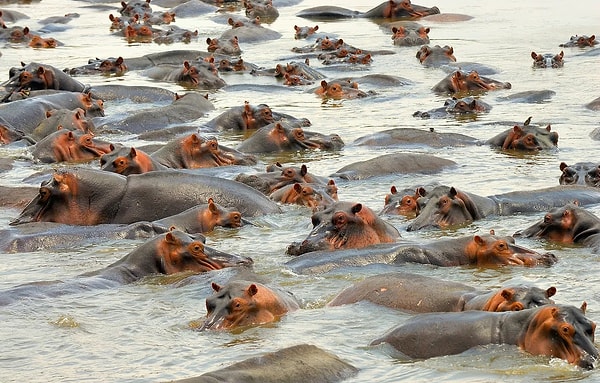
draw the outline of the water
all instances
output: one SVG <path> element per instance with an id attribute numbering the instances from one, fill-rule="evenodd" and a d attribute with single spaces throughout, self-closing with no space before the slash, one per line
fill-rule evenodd
<path id="1" fill-rule="evenodd" d="M 420 120 L 412 117 L 413 112 L 439 108 L 445 99 L 429 91 L 446 74 L 439 69 L 422 67 L 415 58 L 417 47 L 401 48 L 392 46 L 391 34 L 369 20 L 312 21 L 295 17 L 296 12 L 321 3 L 314 0 L 279 8 L 280 17 L 268 27 L 282 33 L 281 40 L 242 45 L 244 60 L 267 68 L 299 58 L 290 50 L 309 43 L 293 40 L 294 25 L 319 25 L 319 30 L 342 38 L 351 45 L 365 49 L 394 51 L 392 55 L 376 56 L 369 70 L 336 72 L 311 62 L 331 78 L 372 73 L 392 74 L 412 80 L 412 85 L 374 90 L 379 94 L 368 99 L 326 103 L 302 89 L 281 92 L 257 88 L 233 91 L 221 90 L 208 93 L 217 110 L 195 123 L 207 121 L 233 105 L 266 103 L 274 110 L 312 120 L 311 131 L 339 134 L 348 145 L 342 151 L 262 157 L 258 169 L 277 159 L 293 165 L 306 163 L 311 171 L 325 176 L 350 163 L 401 150 L 432 154 L 457 161 L 459 167 L 433 175 L 397 174 L 364 181 L 338 182 L 340 199 L 359 201 L 378 211 L 391 185 L 404 188 L 436 181 L 482 195 L 558 185 L 560 162 L 594 161 L 598 154 L 598 144 L 588 134 L 600 124 L 598 114 L 582 106 L 598 97 L 598 56 L 580 56 L 583 50 L 565 47 L 565 65 L 563 69 L 532 70 L 530 52 L 559 53 L 559 45 L 575 34 L 597 34 L 600 6 L 593 0 L 579 1 L 575 11 L 559 1 L 496 2 L 459 0 L 434 4 L 444 12 L 467 14 L 474 18 L 463 22 L 420 22 L 431 27 L 431 44 L 452 45 L 459 61 L 479 62 L 499 69 L 494 79 L 512 82 L 513 89 L 489 93 L 481 97 L 494 108 L 475 120 L 443 119 Z M 500 381 L 513 382 L 582 380 L 599 381 L 598 371 L 584 372 L 563 361 L 529 355 L 512 346 L 490 346 L 456 355 L 415 362 L 396 361 L 385 349 L 366 347 L 371 341 L 410 316 L 366 303 L 326 309 L 325 304 L 343 288 L 368 275 L 390 269 L 372 266 L 359 270 L 343 270 L 321 275 L 296 275 L 285 268 L 287 244 L 304 238 L 310 229 L 309 211 L 290 207 L 283 215 L 261 219 L 262 227 L 245 227 L 238 230 L 218 230 L 208 236 L 207 243 L 221 250 L 253 257 L 257 274 L 290 290 L 302 300 L 302 309 L 284 317 L 279 323 L 236 333 L 197 333 L 189 325 L 205 316 L 204 298 L 210 293 L 210 281 L 225 282 L 232 274 L 231 270 L 188 278 L 153 278 L 119 288 L 90 290 L 49 299 L 28 299 L 0 309 L 0 332 L 4 351 L 0 359 L 0 381 L 88 382 L 144 382 L 186 378 L 232 364 L 237 361 L 300 343 L 314 344 L 337 355 L 360 369 L 359 375 L 348 382 Z M 177 26 L 199 31 L 198 41 L 187 45 L 130 44 L 109 32 L 109 13 L 116 14 L 120 4 L 52 0 L 4 6 L 32 17 L 15 23 L 38 30 L 37 20 L 70 12 L 81 13 L 64 31 L 48 34 L 66 44 L 60 48 L 41 50 L 11 44 L 1 49 L 0 70 L 7 80 L 8 68 L 34 60 L 61 68 L 84 65 L 90 58 L 116 56 L 135 57 L 154 52 L 176 49 L 206 50 L 205 38 L 216 37 L 229 28 L 211 14 L 194 18 L 177 18 Z M 553 247 L 536 240 L 520 239 L 519 243 L 540 251 L 553 251 L 561 261 L 552 267 L 483 269 L 405 265 L 401 269 L 487 288 L 522 282 L 557 288 L 556 302 L 578 305 L 587 301 L 589 318 L 600 321 L 599 258 L 583 248 Z M 363 135 L 396 127 L 411 127 L 466 134 L 483 140 L 531 116 L 536 124 L 549 124 L 560 134 L 558 151 L 516 157 L 483 147 L 433 149 L 417 146 L 409 149 L 351 147 L 352 142 Z M 104 267 L 130 252 L 140 241 L 108 241 L 68 250 L 1 255 L 0 289 L 23 283 L 46 280 L 67 280 L 79 274 Z M 531 224 L 541 216 L 537 214 L 508 217 L 490 217 L 454 232 L 405 232 L 406 222 L 399 218 L 391 219 L 406 240 L 427 241 L 447 235 L 458 236 L 495 229 L 498 234 L 510 234 Z M 17 158 L 13 170 L 0 174 L 0 184 L 15 185 L 32 173 L 47 168 L 22 159 L 27 150 L 0 148 L 2 155 Z M 180 93 L 186 91 L 175 84 L 153 82 L 132 71 L 121 77 L 86 77 L 81 80 L 92 85 L 110 83 L 160 86 Z M 531 104 L 502 102 L 498 98 L 522 91 L 552 89 L 557 94 L 547 103 Z M 378 2 L 338 1 L 327 3 L 366 12 Z M 0 209 L 0 229 L 20 213 L 14 209 Z M 249 76 L 223 75 L 228 84 L 249 84 L 256 80 Z M 236 146 L 240 136 L 224 134 L 218 137 L 221 143 Z M 130 135 L 110 138 L 126 143 L 138 142 Z M 114 113 L 116 106 L 106 103 L 106 115 Z M 160 10 L 159 1 L 152 2 L 154 10 Z M 600 207 L 592 206 L 589 210 L 600 214 Z M 274 81 L 259 79 L 261 83 L 275 85 Z"/>

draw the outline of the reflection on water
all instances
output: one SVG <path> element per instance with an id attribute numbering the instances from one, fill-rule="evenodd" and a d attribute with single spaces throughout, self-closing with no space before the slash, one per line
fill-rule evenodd
<path id="1" fill-rule="evenodd" d="M 294 165 L 307 164 L 311 172 L 326 176 L 351 163 L 399 151 L 432 154 L 458 162 L 458 167 L 433 175 L 395 174 L 362 181 L 336 180 L 341 199 L 362 202 L 378 212 L 392 184 L 401 189 L 436 182 L 451 185 L 483 196 L 557 185 L 560 162 L 574 163 L 598 158 L 598 144 L 587 135 L 598 126 L 599 115 L 582 107 L 598 96 L 598 57 L 578 48 L 565 48 L 565 67 L 558 69 L 532 69 L 530 52 L 553 52 L 573 34 L 597 34 L 600 7 L 592 0 L 578 2 L 576 12 L 560 1 L 501 2 L 460 0 L 435 4 L 444 12 L 470 14 L 474 19 L 458 22 L 420 22 L 431 27 L 431 44 L 451 45 L 459 62 L 479 62 L 499 70 L 489 77 L 512 83 L 512 88 L 480 96 L 493 110 L 474 118 L 413 118 L 414 111 L 427 111 L 442 106 L 446 97 L 435 95 L 430 89 L 447 74 L 438 68 L 423 68 L 415 57 L 416 47 L 394 47 L 389 30 L 365 19 L 314 22 L 294 16 L 298 11 L 322 3 L 311 0 L 280 8 L 280 17 L 268 27 L 282 33 L 280 40 L 242 45 L 244 60 L 266 68 L 301 59 L 290 50 L 308 43 L 293 38 L 293 25 L 319 25 L 319 31 L 340 37 L 351 45 L 368 50 L 388 50 L 394 54 L 375 56 L 369 70 L 333 70 L 312 59 L 311 64 L 331 78 L 383 73 L 409 79 L 410 83 L 396 87 L 364 86 L 377 94 L 365 99 L 327 102 L 302 89 L 280 89 L 272 79 L 238 75 L 222 75 L 230 88 L 207 92 L 216 109 L 196 122 L 200 126 L 231 106 L 265 103 L 276 111 L 307 118 L 313 123 L 307 130 L 339 134 L 347 146 L 340 152 L 315 151 L 262 156 L 257 170 L 274 161 Z M 206 314 L 204 298 L 211 293 L 210 282 L 225 283 L 234 273 L 226 270 L 203 276 L 154 277 L 126 286 L 77 292 L 53 298 L 23 300 L 0 309 L 0 334 L 6 351 L 0 358 L 2 381 L 108 381 L 121 382 L 162 381 L 195 376 L 259 354 L 300 343 L 311 343 L 334 353 L 362 370 L 351 382 L 505 381 L 509 382 L 598 380 L 597 371 L 582 371 L 560 360 L 529 356 L 511 346 L 482 347 L 460 355 L 415 362 L 397 361 L 385 349 L 366 347 L 371 341 L 410 316 L 364 303 L 328 309 L 325 304 L 343 288 L 371 274 L 393 269 L 377 265 L 322 275 L 296 275 L 285 268 L 285 248 L 292 242 L 304 239 L 311 228 L 308 210 L 289 206 L 283 215 L 255 218 L 255 225 L 233 230 L 219 230 L 207 237 L 209 247 L 254 258 L 256 274 L 292 291 L 302 303 L 303 309 L 285 316 L 276 324 L 235 332 L 197 332 L 192 329 Z M 176 26 L 200 31 L 198 40 L 189 44 L 129 43 L 109 31 L 108 14 L 117 12 L 118 4 L 67 0 L 4 5 L 31 17 L 17 23 L 38 30 L 37 20 L 70 12 L 81 13 L 64 30 L 48 33 L 66 45 L 55 49 L 33 49 L 10 43 L 1 50 L 0 73 L 6 81 L 9 68 L 33 61 L 64 68 L 85 65 L 90 58 L 131 57 L 174 49 L 206 50 L 205 38 L 217 36 L 228 28 L 213 14 L 191 18 L 177 18 Z M 560 261 L 550 268 L 505 268 L 501 269 L 445 268 L 408 264 L 402 270 L 462 282 L 485 289 L 509 283 L 528 283 L 557 287 L 556 302 L 578 305 L 587 300 L 589 317 L 600 321 L 599 263 L 596 256 L 579 247 L 555 246 L 530 239 L 518 239 L 523 246 L 554 252 Z M 530 116 L 540 125 L 550 123 L 559 134 L 559 148 L 534 155 L 497 151 L 485 145 L 436 149 L 418 146 L 402 149 L 351 145 L 358 137 L 388 129 L 406 127 L 465 134 L 484 141 Z M 141 241 L 116 241 L 57 252 L 42 251 L 23 254 L 1 254 L 0 279 L 2 290 L 23 283 L 46 280 L 69 280 L 80 274 L 105 267 L 134 249 Z M 542 214 L 490 217 L 454 231 L 406 232 L 406 220 L 398 216 L 388 220 L 400 229 L 404 240 L 420 242 L 493 230 L 507 236 L 539 219 Z M 17 159 L 12 170 L 0 173 L 0 184 L 12 185 L 48 167 L 30 164 L 26 148 L 0 149 L 2 156 Z M 81 81 L 94 85 L 108 83 L 159 86 L 182 94 L 186 90 L 170 83 L 149 81 L 142 73 L 129 72 L 121 76 L 79 77 Z M 527 90 L 553 90 L 556 94 L 540 103 L 509 102 L 502 97 Z M 148 107 L 114 102 L 105 102 L 107 117 Z M 373 5 L 357 0 L 327 3 L 366 12 Z M 241 141 L 241 134 L 219 133 L 219 144 L 234 147 Z M 18 209 L 0 209 L 0 229 L 20 213 Z M 129 145 L 142 142 L 129 135 L 110 134 L 106 137 Z M 232 8 L 238 17 L 244 15 L 242 8 Z M 598 205 L 589 209 L 600 214 Z"/>

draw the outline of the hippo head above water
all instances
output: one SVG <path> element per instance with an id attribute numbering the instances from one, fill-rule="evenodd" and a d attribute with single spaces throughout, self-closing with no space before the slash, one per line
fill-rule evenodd
<path id="1" fill-rule="evenodd" d="M 564 60 L 563 62 L 564 52 L 562 51 L 556 55 L 552 54 L 538 54 L 532 50 L 531 55 L 534 61 L 532 66 L 535 68 L 560 68 L 564 66 Z"/>

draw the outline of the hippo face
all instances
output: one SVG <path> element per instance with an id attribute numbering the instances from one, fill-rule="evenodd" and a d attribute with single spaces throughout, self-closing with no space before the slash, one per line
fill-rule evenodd
<path id="1" fill-rule="evenodd" d="M 599 43 L 597 41 L 595 38 L 595 35 L 588 36 L 584 35 L 576 35 L 571 37 L 569 41 L 569 42 L 562 44 L 558 45 L 561 47 L 577 47 L 582 48 L 587 47 L 591 47 Z"/>
<path id="2" fill-rule="evenodd" d="M 428 35 L 430 28 L 420 27 L 417 29 L 400 26 L 398 27 L 392 27 L 392 38 L 394 45 L 399 46 L 417 46 L 422 45 L 429 44 L 430 41 Z"/>
<path id="3" fill-rule="evenodd" d="M 555 303 L 549 298 L 555 295 L 556 291 L 556 287 L 551 287 L 545 290 L 534 286 L 518 286 L 503 288 L 493 295 L 483 307 L 482 310 L 499 312 L 508 311 L 518 311 L 526 309 L 539 307 L 545 305 Z"/>
<path id="4" fill-rule="evenodd" d="M 452 62 L 456 62 L 456 58 L 453 53 L 454 53 L 453 48 L 449 46 L 440 47 L 438 44 L 433 47 L 426 45 L 421 47 L 416 56 L 419 60 L 421 64 L 426 65 L 430 65 L 437 66 L 448 63 Z"/>
<path id="5" fill-rule="evenodd" d="M 556 259 L 554 255 L 549 253 L 541 254 L 529 249 L 516 245 L 513 237 L 496 237 L 493 232 L 489 235 L 475 235 L 465 248 L 465 252 L 471 263 L 479 266 L 522 265 L 526 266 L 543 265 L 551 265 L 555 263 Z"/>
<path id="6" fill-rule="evenodd" d="M 288 247 L 287 253 L 291 255 L 298 255 L 308 252 L 322 250 L 355 249 L 381 243 L 389 243 L 394 241 L 399 235 L 396 229 L 382 220 L 369 208 L 359 203 L 337 202 L 324 210 L 313 214 L 312 218 L 313 229 L 302 243 L 294 243 Z"/>
<path id="7" fill-rule="evenodd" d="M 172 274 L 187 271 L 198 273 L 222 269 L 226 267 L 232 267 L 253 264 L 250 258 L 225 253 L 212 249 L 210 251 L 204 246 L 203 242 L 188 234 L 177 230 L 165 233 L 163 240 L 157 246 L 157 256 L 162 268 L 161 272 L 165 274 Z"/>
<path id="8" fill-rule="evenodd" d="M 200 331 L 208 329 L 223 330 L 229 330 L 245 326 L 258 325 L 275 321 L 287 312 L 299 308 L 292 295 L 283 296 L 276 291 L 262 284 L 240 280 L 236 280 L 224 286 L 212 283 L 214 294 L 206 299 L 207 317 Z"/>
<path id="9" fill-rule="evenodd" d="M 584 162 L 568 165 L 562 161 L 559 167 L 562 173 L 559 179 L 559 184 L 564 185 L 571 185 L 575 184 L 586 185 L 596 187 L 599 185 L 600 179 L 600 165 L 589 162 Z"/>
<path id="10" fill-rule="evenodd" d="M 538 54 L 532 51 L 531 56 L 534 60 L 533 65 L 534 68 L 560 68 L 564 66 L 564 60 L 563 62 L 564 53 L 562 50 L 560 53 L 555 55 L 553 54 Z"/>
<path id="11" fill-rule="evenodd" d="M 394 214 L 406 216 L 408 218 L 413 218 L 418 215 L 425 200 L 424 199 L 427 193 L 423 187 L 418 187 L 413 194 L 408 194 L 400 193 L 395 186 L 391 186 L 390 193 L 385 196 L 384 207 L 380 214 Z"/>
<path id="12" fill-rule="evenodd" d="M 593 363 L 598 357 L 598 350 L 594 344 L 594 336 L 596 324 L 585 316 L 586 302 L 579 309 L 573 306 L 557 305 L 551 305 L 542 307 L 531 320 L 527 328 L 518 341 L 518 346 L 535 355 L 545 355 L 560 358 L 586 369 L 593 369 Z"/>

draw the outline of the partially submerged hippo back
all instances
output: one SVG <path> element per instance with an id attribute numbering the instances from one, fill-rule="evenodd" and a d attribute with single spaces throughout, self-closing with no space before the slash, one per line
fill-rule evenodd
<path id="1" fill-rule="evenodd" d="M 327 19 L 350 18 L 359 17 L 375 19 L 382 18 L 388 19 L 411 18 L 418 18 L 434 14 L 440 14 L 440 9 L 434 6 L 430 8 L 414 4 L 409 0 L 390 0 L 382 3 L 376 7 L 364 13 L 334 6 L 319 6 L 303 10 L 296 15 L 299 17 L 321 19 Z"/>

